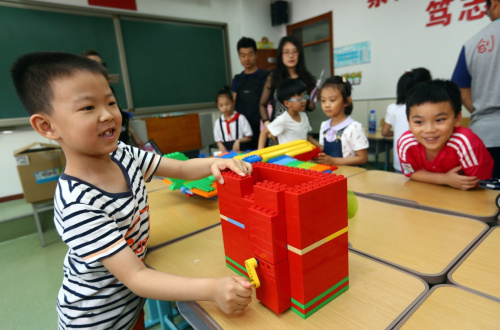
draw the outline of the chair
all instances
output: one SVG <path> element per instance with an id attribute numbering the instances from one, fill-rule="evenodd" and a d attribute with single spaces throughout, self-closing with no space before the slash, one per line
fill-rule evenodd
<path id="1" fill-rule="evenodd" d="M 177 307 L 172 306 L 172 302 L 168 301 L 162 301 L 147 299 L 146 303 L 149 314 L 149 319 L 145 320 L 145 328 L 147 329 L 159 323 L 161 323 L 162 330 L 184 330 L 190 328 L 188 321 L 183 321 L 178 324 L 174 323 L 174 317 L 180 315 Z"/>

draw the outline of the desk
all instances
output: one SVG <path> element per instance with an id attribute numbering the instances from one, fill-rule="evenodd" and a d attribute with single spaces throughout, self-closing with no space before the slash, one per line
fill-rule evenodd
<path id="1" fill-rule="evenodd" d="M 425 282 L 416 277 L 353 252 L 349 252 L 350 288 L 313 315 L 304 320 L 289 310 L 278 316 L 254 298 L 242 317 L 225 316 L 212 302 L 200 302 L 178 303 L 180 310 L 184 313 L 189 306 L 201 307 L 200 311 L 208 322 L 212 322 L 225 329 L 266 329 L 314 328 L 318 329 L 333 328 L 384 328 L 393 326 L 424 294 L 429 289 Z M 235 275 L 225 264 L 221 227 L 216 227 L 149 253 L 146 259 L 148 265 L 158 270 L 186 276 L 198 276 L 217 277 Z M 189 320 L 193 315 L 182 314 Z"/>
<path id="2" fill-rule="evenodd" d="M 332 172 L 333 173 L 338 175 L 342 175 L 345 177 L 350 177 L 356 175 L 360 173 L 366 172 L 366 169 L 361 167 L 351 166 L 341 165 L 337 165 L 338 169 Z"/>
<path id="3" fill-rule="evenodd" d="M 169 189 L 161 189 L 149 193 L 150 229 L 150 235 L 148 245 L 150 251 L 177 238 L 220 224 L 220 220 L 219 205 L 217 200 L 203 198 L 198 196 L 188 197 L 178 191 L 172 191 Z"/>
<path id="4" fill-rule="evenodd" d="M 352 249 L 373 258 L 390 264 L 422 278 L 429 283 L 441 283 L 446 279 L 446 275 L 455 264 L 482 236 L 488 229 L 488 225 L 481 221 L 421 210 L 416 210 L 406 207 L 358 197 L 358 211 L 355 217 L 349 220 L 349 241 Z"/>
<path id="5" fill-rule="evenodd" d="M 393 145 L 393 137 L 385 137 L 381 134 L 381 130 L 377 129 L 375 133 L 369 133 L 367 128 L 365 128 L 365 134 L 369 141 L 369 145 L 372 146 L 374 143 L 375 149 L 375 168 L 378 163 L 378 155 L 382 152 L 381 148 L 382 146 L 385 153 L 384 171 L 388 171 L 390 164 L 390 152 Z"/>
<path id="6" fill-rule="evenodd" d="M 491 229 L 448 274 L 449 281 L 456 285 L 465 287 L 477 293 L 486 295 L 496 300 L 500 301 L 500 227 L 496 226 Z"/>
<path id="7" fill-rule="evenodd" d="M 446 186 L 437 185 L 414 181 L 407 178 L 402 174 L 383 171 L 371 170 L 352 177 L 348 181 L 348 189 L 360 196 L 431 211 L 477 219 L 486 222 L 492 222 L 496 220 L 498 214 L 498 210 L 495 201 L 499 191 L 484 189 L 476 189 L 464 191 Z"/>
<path id="8" fill-rule="evenodd" d="M 162 178 L 153 177 L 153 179 L 149 182 L 147 182 L 145 183 L 148 194 L 154 191 L 166 188 L 169 188 L 169 185 L 164 182 L 163 182 Z"/>
<path id="9" fill-rule="evenodd" d="M 500 328 L 500 302 L 478 295 L 465 289 L 450 285 L 439 285 L 433 287 L 425 296 L 395 328 L 396 329 L 496 329 Z"/>

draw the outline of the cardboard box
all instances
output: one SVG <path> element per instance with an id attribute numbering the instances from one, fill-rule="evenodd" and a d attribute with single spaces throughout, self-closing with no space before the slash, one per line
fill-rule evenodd
<path id="1" fill-rule="evenodd" d="M 64 168 L 66 161 L 62 150 L 59 145 L 42 143 L 35 142 L 23 148 L 14 151 L 14 155 L 16 159 L 17 168 L 26 201 L 31 203 L 49 200 L 53 199 L 58 179 Z"/>

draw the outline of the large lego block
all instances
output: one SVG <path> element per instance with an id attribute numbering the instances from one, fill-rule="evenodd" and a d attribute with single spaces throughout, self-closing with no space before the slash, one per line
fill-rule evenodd
<path id="1" fill-rule="evenodd" d="M 256 289 L 256 295 L 258 300 L 276 313 L 279 314 L 290 308 L 291 304 L 290 289 L 289 266 L 287 260 L 275 265 L 269 263 L 257 256 L 253 256 L 258 260 L 258 266 L 256 270 L 258 276 L 261 284 L 259 288 Z"/>
<path id="2" fill-rule="evenodd" d="M 289 249 L 288 258 L 291 276 L 290 279 L 291 297 L 299 303 L 305 305 L 309 304 L 310 302 L 348 276 L 348 263 L 346 257 L 348 253 L 347 230 L 338 236 L 323 243 L 310 251 L 306 250 L 296 251 Z"/>
<path id="3" fill-rule="evenodd" d="M 223 171 L 222 176 L 224 180 L 224 184 L 217 183 L 217 187 L 219 198 L 231 197 L 238 197 L 240 198 L 250 194 L 253 192 L 253 186 L 254 182 L 251 176 L 247 175 L 243 177 L 231 171 Z"/>
<path id="4" fill-rule="evenodd" d="M 248 209 L 249 236 L 252 253 L 267 262 L 273 264 L 277 264 L 285 260 L 286 260 L 288 254 L 287 250 L 285 217 L 284 214 L 280 214 L 254 205 Z"/>
<path id="5" fill-rule="evenodd" d="M 272 182 L 267 180 L 263 182 L 258 182 L 254 187 L 254 194 L 255 204 L 259 206 L 273 211 L 277 213 L 284 214 L 285 212 L 285 201 L 284 192 L 288 189 L 288 185 Z"/>
<path id="6" fill-rule="evenodd" d="M 244 261 L 252 256 L 251 252 L 251 248 L 247 228 L 243 228 L 225 219 L 221 219 L 221 224 L 223 236 L 224 245 L 224 249 L 226 258 L 230 258 L 231 261 L 236 264 L 237 268 L 244 269 Z"/>

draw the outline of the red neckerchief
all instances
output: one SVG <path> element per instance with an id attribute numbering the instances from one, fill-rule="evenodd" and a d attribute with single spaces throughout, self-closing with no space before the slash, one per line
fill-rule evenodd
<path id="1" fill-rule="evenodd" d="M 228 121 L 224 119 L 225 123 L 226 121 L 226 126 L 227 132 L 230 138 L 232 137 L 231 134 L 230 127 L 230 123 L 235 122 L 238 118 L 240 114 L 241 113 L 237 113 Z M 238 138 L 237 136 L 236 139 Z"/>

